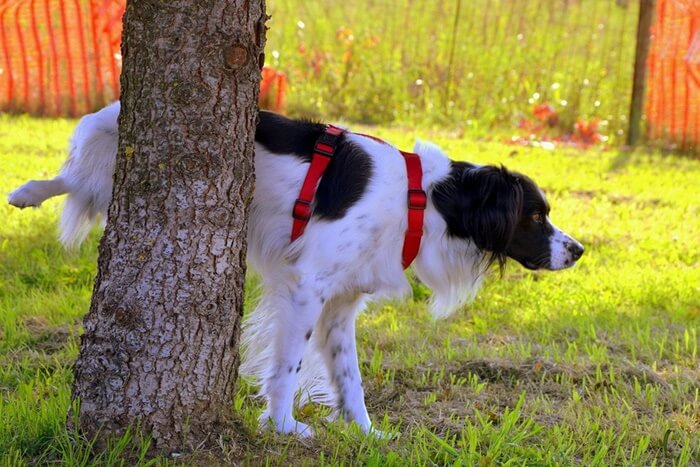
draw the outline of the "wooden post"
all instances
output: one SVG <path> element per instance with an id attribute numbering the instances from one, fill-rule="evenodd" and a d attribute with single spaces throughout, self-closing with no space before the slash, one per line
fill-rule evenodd
<path id="1" fill-rule="evenodd" d="M 640 134 L 640 122 L 642 117 L 644 100 L 646 88 L 647 57 L 649 52 L 650 32 L 655 5 L 655 0 L 640 0 L 640 5 L 637 35 L 635 62 L 634 68 L 633 89 L 629 117 L 629 123 L 627 139 L 627 144 L 633 146 L 638 142 Z"/>

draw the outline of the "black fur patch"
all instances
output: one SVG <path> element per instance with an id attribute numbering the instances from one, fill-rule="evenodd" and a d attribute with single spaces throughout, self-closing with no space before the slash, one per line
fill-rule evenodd
<path id="1" fill-rule="evenodd" d="M 550 264 L 551 258 L 551 237 L 554 233 L 554 229 L 547 217 L 551 208 L 547 201 L 542 195 L 536 184 L 529 178 L 523 175 L 519 175 L 523 189 L 523 209 L 521 217 L 512 240 L 508 246 L 507 255 L 516 260 L 529 269 L 547 268 Z M 544 221 L 536 223 L 533 218 L 534 214 L 539 214 Z"/>
<path id="2" fill-rule="evenodd" d="M 294 154 L 306 162 L 310 162 L 312 150 L 316 141 L 323 132 L 325 125 L 307 121 L 293 120 L 273 112 L 260 111 L 259 116 L 259 121 L 256 129 L 255 140 L 269 151 L 276 154 Z"/>
<path id="3" fill-rule="evenodd" d="M 479 249 L 490 254 L 489 262 L 498 262 L 502 268 L 507 256 L 532 269 L 547 267 L 550 255 L 549 238 L 553 231 L 547 221 L 540 224 L 533 221 L 533 215 L 537 213 L 545 217 L 549 211 L 549 206 L 535 183 L 527 176 L 509 171 L 502 167 L 486 166 L 479 167 L 463 162 L 452 162 L 450 175 L 435 185 L 431 194 L 431 198 L 438 211 L 446 222 L 449 235 L 474 242 Z"/>
<path id="4" fill-rule="evenodd" d="M 320 182 L 316 194 L 316 203 L 313 215 L 328 220 L 335 220 L 343 217 L 349 208 L 357 202 L 363 195 L 373 171 L 373 167 L 370 155 L 360 148 L 347 140 L 343 134 L 339 139 L 334 156 Z M 292 154 L 306 162 L 310 162 L 315 143 L 324 130 L 325 125 L 301 120 L 293 120 L 277 114 L 261 111 L 256 133 L 256 142 L 262 145 L 271 153 L 284 155 Z"/>
<path id="5" fill-rule="evenodd" d="M 464 162 L 457 162 L 451 161 L 451 170 L 449 176 L 434 185 L 431 194 L 431 199 L 437 210 L 446 222 L 448 235 L 459 238 L 465 239 L 469 238 L 469 233 L 465 228 L 462 214 L 466 208 L 466 201 L 462 195 L 461 182 L 464 172 L 474 168 L 474 165 Z"/>

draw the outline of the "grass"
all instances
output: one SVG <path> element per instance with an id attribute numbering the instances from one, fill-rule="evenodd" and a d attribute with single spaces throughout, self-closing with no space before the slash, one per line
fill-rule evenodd
<path id="1" fill-rule="evenodd" d="M 601 123 L 601 131 L 613 140 L 622 141 L 627 129 L 639 1 L 613 0 L 566 1 L 562 0 L 442 0 L 430 2 L 399 0 L 388 2 L 365 0 L 341 3 L 325 0 L 270 0 L 267 5 L 270 16 L 266 60 L 268 64 L 287 74 L 289 80 L 288 107 L 291 113 L 350 119 L 357 122 L 414 124 L 457 127 L 472 135 L 483 135 L 493 131 L 512 132 L 524 116 L 530 116 L 532 104 L 546 102 L 552 104 L 560 116 L 559 128 L 563 132 L 570 132 L 577 119 L 598 119 Z"/>
<path id="2" fill-rule="evenodd" d="M 582 241 L 588 250 L 576 268 L 561 272 L 529 272 L 511 263 L 503 278 L 490 278 L 475 302 L 444 322 L 431 322 L 424 303 L 429 291 L 415 283 L 415 301 L 378 303 L 360 316 L 358 326 L 359 352 L 370 414 L 381 429 L 401 434 L 397 440 L 381 440 L 363 436 L 351 428 L 321 422 L 323 411 L 311 405 L 302 409 L 299 417 L 318 425 L 318 436 L 310 441 L 257 432 L 255 420 L 261 409 L 247 384 L 241 382 L 231 407 L 236 425 L 220 439 L 220 450 L 196 453 L 184 463 L 423 465 L 700 465 L 700 372 L 698 351 L 700 320 L 700 206 L 697 193 L 700 161 L 642 151 L 629 153 L 522 148 L 472 140 L 442 131 L 429 135 L 456 158 L 503 164 L 531 175 L 545 188 L 553 207 L 552 220 Z M 81 318 L 88 308 L 96 262 L 97 230 L 77 254 L 64 253 L 54 237 L 60 201 L 48 201 L 40 210 L 18 210 L 0 203 L 0 342 L 0 466 L 57 463 L 68 465 L 102 465 L 147 464 L 143 454 L 148 442 L 126 435 L 98 458 L 91 457 L 89 440 L 73 440 L 65 428 Z M 0 192 L 6 193 L 29 178 L 47 177 L 59 169 L 73 121 L 0 116 Z M 408 149 L 418 132 L 403 128 L 362 128 Z M 174 460 L 156 459 L 150 462 L 161 465 Z"/>

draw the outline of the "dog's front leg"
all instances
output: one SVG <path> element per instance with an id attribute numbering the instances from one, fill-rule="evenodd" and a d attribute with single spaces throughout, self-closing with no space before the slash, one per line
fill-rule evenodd
<path id="1" fill-rule="evenodd" d="M 297 384 L 297 375 L 301 368 L 303 354 L 308 343 L 308 339 L 321 313 L 323 305 L 320 292 L 302 283 L 292 295 L 290 302 L 291 306 L 284 310 L 279 310 L 279 327 L 276 334 L 276 342 L 268 343 L 275 346 L 275 354 L 271 376 L 263 382 L 263 392 L 267 400 L 267 410 L 260 416 L 261 425 L 274 424 L 275 429 L 280 433 L 296 433 L 302 436 L 309 436 L 314 435 L 311 427 L 294 419 L 292 411 Z"/>
<path id="2" fill-rule="evenodd" d="M 320 335 L 319 340 L 330 377 L 338 397 L 338 410 L 345 421 L 357 423 L 365 433 L 373 431 L 364 400 L 364 394 L 357 356 L 355 337 L 355 313 L 362 303 L 361 294 L 334 298 L 329 304 L 323 315 L 319 324 Z"/>

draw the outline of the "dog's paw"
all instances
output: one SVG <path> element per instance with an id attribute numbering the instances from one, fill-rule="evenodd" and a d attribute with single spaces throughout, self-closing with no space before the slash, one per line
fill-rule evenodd
<path id="1" fill-rule="evenodd" d="M 33 189 L 32 182 L 28 182 L 15 190 L 8 195 L 8 203 L 21 209 L 28 207 L 39 207 L 43 201 Z"/>
<path id="2" fill-rule="evenodd" d="M 297 421 L 291 417 L 276 421 L 265 412 L 259 417 L 259 425 L 261 429 L 273 429 L 280 434 L 291 434 L 305 438 L 314 436 L 314 432 L 312 427 L 304 423 Z"/>
<path id="3" fill-rule="evenodd" d="M 340 419 L 340 411 L 336 409 L 334 409 L 325 417 L 325 421 L 329 423 L 334 423 L 339 421 Z"/>
<path id="4" fill-rule="evenodd" d="M 287 431 L 277 431 L 283 433 L 290 433 L 304 438 L 313 437 L 314 433 L 313 429 L 310 425 L 302 423 L 303 422 L 294 421 L 293 427 Z"/>
<path id="5" fill-rule="evenodd" d="M 396 433 L 388 432 L 376 429 L 374 426 L 370 426 L 369 430 L 365 432 L 367 435 L 372 436 L 378 439 L 385 440 L 394 440 L 400 438 L 400 433 Z"/>

